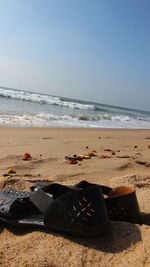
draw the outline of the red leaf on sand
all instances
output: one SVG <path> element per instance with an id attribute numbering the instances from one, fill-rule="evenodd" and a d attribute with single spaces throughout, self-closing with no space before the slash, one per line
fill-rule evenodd
<path id="1" fill-rule="evenodd" d="M 26 152 L 23 157 L 22 160 L 31 160 L 32 158 L 30 154 L 31 153 Z"/>
<path id="2" fill-rule="evenodd" d="M 31 158 L 31 157 L 30 153 L 26 152 L 24 155 L 25 157 L 30 158 Z"/>
<path id="3" fill-rule="evenodd" d="M 79 163 L 75 160 L 73 160 L 69 162 L 71 163 L 69 164 L 75 164 Z"/>
<path id="4" fill-rule="evenodd" d="M 111 158 L 111 156 L 105 155 L 101 155 L 100 158 L 106 158 L 104 159 L 108 158 Z"/>

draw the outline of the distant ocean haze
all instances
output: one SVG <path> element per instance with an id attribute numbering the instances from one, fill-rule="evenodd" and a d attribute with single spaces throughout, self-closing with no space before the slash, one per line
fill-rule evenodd
<path id="1" fill-rule="evenodd" d="M 47 127 L 82 128 L 111 128 L 146 129 L 150 129 L 150 112 L 131 109 L 84 101 L 56 96 L 52 96 L 47 94 L 37 93 L 29 91 L 0 87 L 0 127 Z"/>

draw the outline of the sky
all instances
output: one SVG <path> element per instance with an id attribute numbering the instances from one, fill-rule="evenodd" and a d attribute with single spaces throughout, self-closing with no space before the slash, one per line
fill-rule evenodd
<path id="1" fill-rule="evenodd" d="M 150 111 L 150 15 L 150 0 L 12 0 L 0 0 L 0 86 L 28 90 L 45 93 L 53 95 L 92 101 L 100 103 L 127 107 L 146 110 Z"/>

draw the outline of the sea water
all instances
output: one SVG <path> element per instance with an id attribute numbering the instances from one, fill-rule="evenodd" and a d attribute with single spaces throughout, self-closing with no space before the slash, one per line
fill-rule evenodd
<path id="1" fill-rule="evenodd" d="M 48 127 L 81 128 L 117 128 L 140 129 L 150 129 L 150 112 L 113 106 L 97 103 L 78 100 L 45 94 L 22 90 L 14 89 L 10 88 L 0 87 L 0 127 Z"/>

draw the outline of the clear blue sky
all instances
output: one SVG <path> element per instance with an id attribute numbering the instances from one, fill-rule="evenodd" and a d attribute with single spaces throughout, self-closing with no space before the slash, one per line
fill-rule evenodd
<path id="1" fill-rule="evenodd" d="M 12 0 L 1 0 L 0 5 L 0 85 L 9 87 L 48 93 L 54 95 L 70 97 L 79 99 L 95 101 L 101 103 L 130 107 L 139 109 L 150 110 L 150 0 Z"/>

